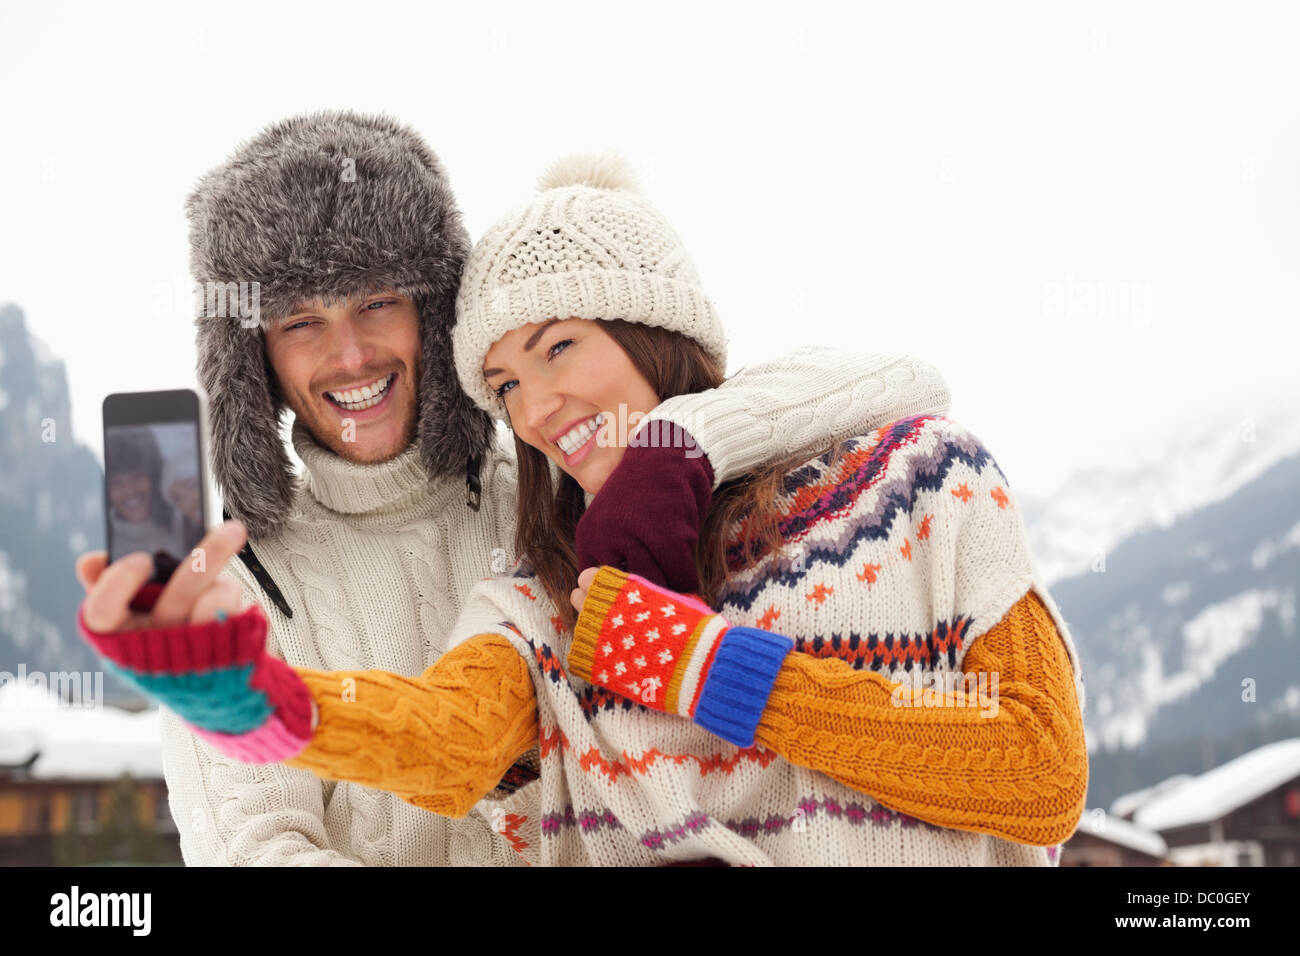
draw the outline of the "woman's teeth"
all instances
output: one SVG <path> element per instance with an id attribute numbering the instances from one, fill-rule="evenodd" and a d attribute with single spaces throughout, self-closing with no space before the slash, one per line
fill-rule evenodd
<path id="1" fill-rule="evenodd" d="M 558 439 L 556 443 L 566 455 L 570 455 L 584 446 L 591 436 L 605 420 L 602 412 L 577 427 Z"/>
<path id="2" fill-rule="evenodd" d="M 347 410 L 358 411 L 374 406 L 382 400 L 394 377 L 395 373 L 359 389 L 326 393 L 332 400 Z"/>

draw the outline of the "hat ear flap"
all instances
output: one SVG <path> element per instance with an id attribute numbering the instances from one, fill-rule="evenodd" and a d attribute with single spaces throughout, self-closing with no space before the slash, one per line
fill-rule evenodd
<path id="1" fill-rule="evenodd" d="M 295 473 L 280 435 L 280 418 L 283 407 L 265 357 L 262 331 L 225 318 L 197 318 L 196 323 L 214 325 L 198 336 L 198 376 L 207 396 L 213 476 L 223 495 L 225 510 L 246 525 L 250 539 L 262 538 L 279 530 L 290 513 Z"/>
<path id="2" fill-rule="evenodd" d="M 490 445 L 495 426 L 494 418 L 477 406 L 460 386 L 454 363 L 451 330 L 445 317 L 455 315 L 456 289 L 444 292 L 423 294 L 417 298 L 421 324 L 423 367 L 420 374 L 417 440 L 422 464 L 431 477 L 464 477 L 467 460 L 483 456 Z"/>

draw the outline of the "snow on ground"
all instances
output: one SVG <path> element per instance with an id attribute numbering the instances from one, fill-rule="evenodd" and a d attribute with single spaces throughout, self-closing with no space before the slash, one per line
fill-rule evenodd
<path id="1" fill-rule="evenodd" d="M 31 771 L 39 779 L 114 779 L 126 772 L 136 778 L 162 779 L 159 713 L 155 710 L 133 713 L 110 707 L 75 707 L 61 702 L 48 689 L 11 680 L 0 684 L 0 764 L 23 764 L 35 753 L 40 753 Z"/>

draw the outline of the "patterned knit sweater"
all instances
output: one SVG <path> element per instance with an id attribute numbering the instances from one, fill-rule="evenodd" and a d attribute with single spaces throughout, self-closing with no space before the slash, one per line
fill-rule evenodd
<path id="1" fill-rule="evenodd" d="M 318 445 L 298 427 L 293 442 L 305 468 L 289 521 L 277 536 L 252 541 L 255 552 L 294 610 L 290 619 L 267 603 L 262 588 L 243 564 L 234 560 L 225 571 L 242 583 L 245 599 L 264 605 L 270 624 L 268 650 L 296 667 L 330 670 L 360 669 L 416 678 L 447 650 L 457 618 L 481 579 L 512 565 L 516 499 L 513 443 L 500 435 L 483 463 L 481 510 L 466 508 L 463 478 L 430 481 L 414 447 L 388 463 L 352 465 Z M 484 816 L 436 817 L 356 775 L 324 780 L 295 766 L 243 764 L 210 746 L 171 710 L 162 709 L 163 770 L 187 865 L 498 865 L 524 862 Z M 721 388 L 667 400 L 651 414 L 686 426 L 709 458 L 718 482 L 743 474 L 757 465 L 919 411 L 946 411 L 950 395 L 937 368 L 911 356 L 869 354 L 840 349 L 807 348 L 740 370 Z M 549 615 L 542 615 L 540 630 L 520 629 L 540 640 L 550 628 Z"/>
<path id="2" fill-rule="evenodd" d="M 545 594 L 526 569 L 480 583 L 451 639 L 456 647 L 419 679 L 367 672 L 302 671 L 320 711 L 313 743 L 291 763 L 327 777 L 361 780 L 446 816 L 482 815 L 528 863 L 639 865 L 712 858 L 735 864 L 1052 865 L 1082 814 L 1087 780 L 1081 671 L 1069 631 L 1037 574 L 1007 480 L 980 441 L 950 419 L 919 414 L 842 444 L 839 457 L 815 459 L 788 475 L 782 506 L 783 555 L 756 553 L 757 565 L 729 577 L 720 609 L 729 621 L 787 634 L 797 642 L 777 678 L 752 747 L 737 748 L 690 722 L 596 688 L 565 670 L 572 635 L 561 631 Z M 732 567 L 740 565 L 743 524 L 730 529 Z"/>

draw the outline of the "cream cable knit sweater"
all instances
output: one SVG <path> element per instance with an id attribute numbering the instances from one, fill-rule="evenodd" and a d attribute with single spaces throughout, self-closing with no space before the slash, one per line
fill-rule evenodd
<path id="1" fill-rule="evenodd" d="M 295 612 L 291 620 L 273 608 L 243 565 L 235 560 L 227 571 L 240 581 L 247 599 L 262 604 L 271 623 L 270 650 L 294 666 L 323 669 L 381 669 L 408 675 L 420 674 L 441 654 L 469 594 L 479 581 L 513 566 L 516 480 L 512 438 L 502 431 L 483 465 L 481 511 L 468 510 L 460 480 L 428 481 L 412 448 L 390 462 L 369 466 L 352 465 L 318 446 L 297 426 L 293 443 L 305 466 L 290 520 L 277 536 L 252 542 L 259 557 Z M 164 769 L 186 864 L 192 865 L 517 865 L 522 861 L 480 814 L 451 821 L 415 808 L 393 795 L 348 783 L 324 782 L 304 770 L 234 763 L 192 735 L 174 714 L 164 709 L 162 723 Z M 917 359 L 812 348 L 741 371 L 719 389 L 666 401 L 650 418 L 668 418 L 690 431 L 710 458 L 718 484 L 763 463 L 870 430 L 908 414 L 948 412 L 949 391 L 935 368 Z"/>

